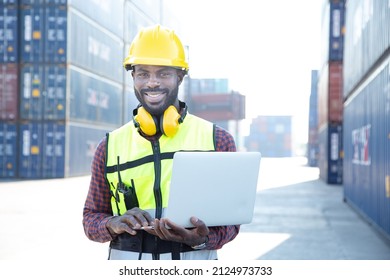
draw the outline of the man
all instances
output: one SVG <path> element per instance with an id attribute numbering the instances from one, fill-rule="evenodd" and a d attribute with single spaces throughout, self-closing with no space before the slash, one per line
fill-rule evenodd
<path id="1" fill-rule="evenodd" d="M 143 30 L 136 36 L 130 48 L 129 54 L 124 63 L 125 70 L 130 70 L 133 78 L 135 94 L 140 104 L 134 111 L 134 120 L 108 134 L 97 147 L 92 164 L 92 175 L 83 213 L 83 226 L 88 239 L 99 242 L 110 242 L 110 250 L 109 259 L 217 259 L 217 249 L 235 238 L 239 231 L 239 225 L 231 226 L 207 227 L 199 217 L 189 217 L 194 227 L 189 229 L 177 225 L 172 221 L 162 217 L 162 211 L 167 205 L 167 193 L 171 175 L 173 154 L 177 151 L 211 150 L 236 152 L 233 137 L 227 132 L 209 122 L 188 113 L 185 103 L 178 100 L 178 90 L 188 70 L 188 66 L 182 43 L 173 31 L 158 25 Z M 197 199 L 202 203 L 201 198 L 188 197 L 188 200 Z"/>

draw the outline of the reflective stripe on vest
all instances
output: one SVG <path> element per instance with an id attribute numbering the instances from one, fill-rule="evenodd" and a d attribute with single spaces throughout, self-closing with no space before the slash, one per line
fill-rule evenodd
<path id="1" fill-rule="evenodd" d="M 123 215 L 127 210 L 136 206 L 151 213 L 152 217 L 160 218 L 162 213 L 162 209 L 167 206 L 172 167 L 172 162 L 173 154 L 177 151 L 210 151 L 215 150 L 214 135 L 214 128 L 213 124 L 190 114 L 187 115 L 174 137 L 169 137 L 162 135 L 158 141 L 151 142 L 140 135 L 132 122 L 130 122 L 108 134 L 107 133 L 106 179 L 110 186 L 110 190 L 112 195 L 111 204 L 114 215 Z M 123 194 L 126 193 L 130 196 L 134 192 L 136 195 L 136 199 L 130 199 Z M 119 186 L 119 181 L 123 182 L 124 188 L 122 191 Z M 125 205 L 125 197 L 130 205 Z"/>

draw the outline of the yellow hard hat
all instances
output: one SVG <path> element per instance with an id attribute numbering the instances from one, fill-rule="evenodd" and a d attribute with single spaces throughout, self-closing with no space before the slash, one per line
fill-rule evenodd
<path id="1" fill-rule="evenodd" d="M 159 25 L 146 28 L 141 30 L 134 39 L 129 50 L 129 54 L 124 61 L 124 66 L 128 71 L 134 65 L 140 64 L 145 65 L 169 66 L 179 68 L 185 71 L 188 71 L 188 63 L 186 59 L 184 48 L 180 40 L 173 30 L 167 28 Z"/>

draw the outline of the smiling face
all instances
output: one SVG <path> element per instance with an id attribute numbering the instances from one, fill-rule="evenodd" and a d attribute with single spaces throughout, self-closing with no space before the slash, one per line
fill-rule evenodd
<path id="1" fill-rule="evenodd" d="M 134 86 L 135 94 L 138 100 L 149 113 L 155 116 L 160 116 L 170 105 L 174 105 L 179 110 L 178 92 L 178 88 L 183 79 L 183 75 L 181 71 L 171 67 L 162 66 L 140 65 L 135 65 L 132 74 L 134 82 Z"/>

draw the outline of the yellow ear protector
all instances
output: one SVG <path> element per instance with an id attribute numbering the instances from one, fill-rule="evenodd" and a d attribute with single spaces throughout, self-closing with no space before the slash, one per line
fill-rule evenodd
<path id="1" fill-rule="evenodd" d="M 154 136 L 159 130 L 165 135 L 169 137 L 173 136 L 178 132 L 179 126 L 183 121 L 186 115 L 187 111 L 187 105 L 183 102 L 179 101 L 180 108 L 183 109 L 181 114 L 179 114 L 176 108 L 172 105 L 167 108 L 161 116 L 159 120 L 154 116 L 147 112 L 145 108 L 141 106 L 133 110 L 133 119 L 134 125 L 140 129 L 144 133 L 149 136 Z"/>

